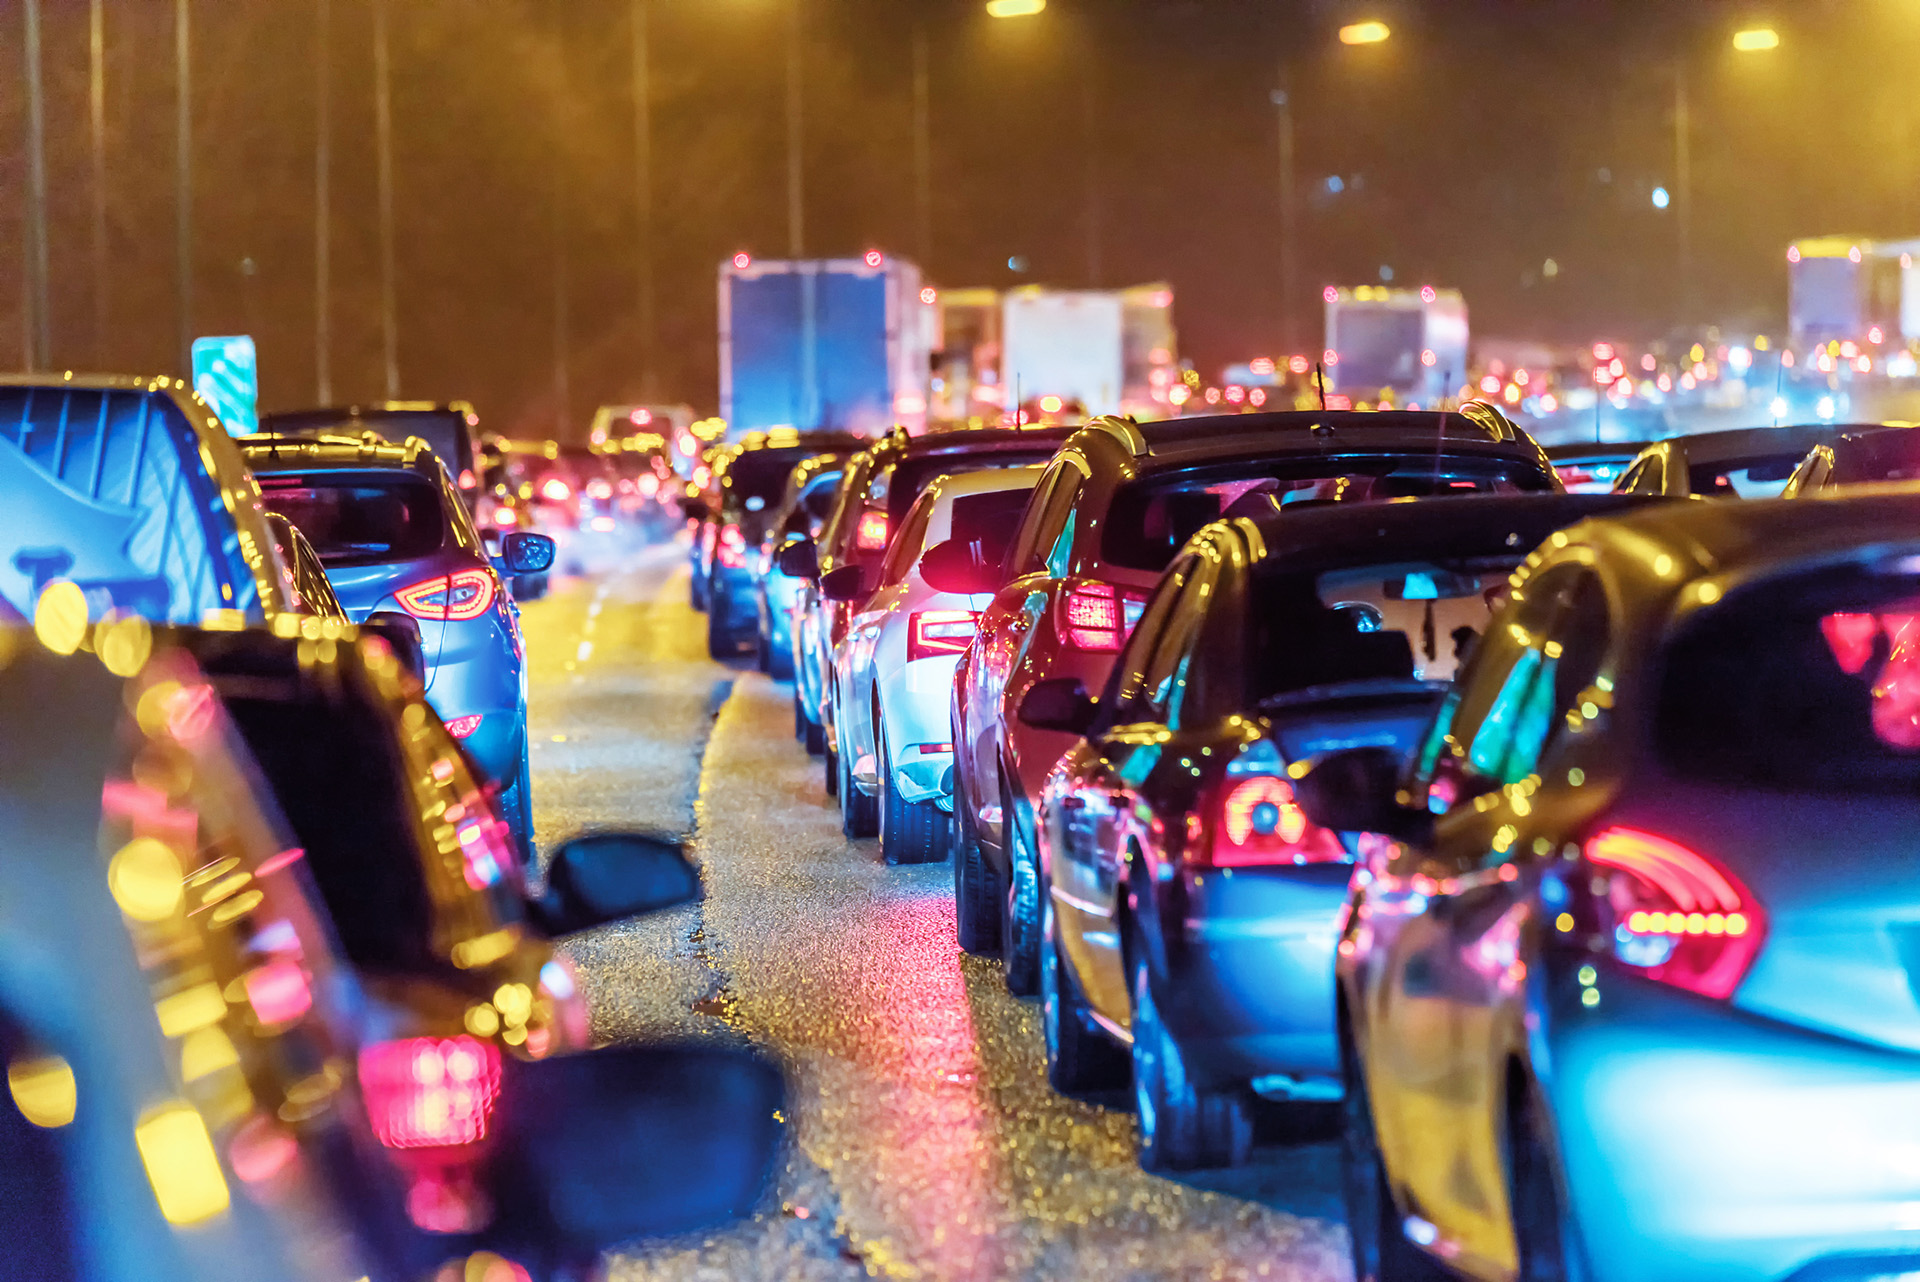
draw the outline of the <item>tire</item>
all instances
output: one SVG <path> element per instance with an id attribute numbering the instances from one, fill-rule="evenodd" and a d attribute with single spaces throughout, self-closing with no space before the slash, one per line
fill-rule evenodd
<path id="1" fill-rule="evenodd" d="M 1000 936 L 1006 984 L 1010 993 L 1019 997 L 1034 996 L 1039 990 L 1042 936 L 1040 930 L 1041 904 L 1044 893 L 1037 861 L 1019 837 L 1010 792 L 1002 785 L 1002 829 L 1009 865 L 1008 887 L 1001 899 L 1002 911 Z"/>
<path id="2" fill-rule="evenodd" d="M 883 861 L 890 865 L 920 864 L 938 862 L 946 856 L 947 817 L 934 802 L 908 802 L 895 786 L 890 754 L 882 737 L 880 741 L 879 769 L 881 788 L 879 812 L 879 834 Z"/>
<path id="3" fill-rule="evenodd" d="M 708 585 L 706 577 L 698 563 L 693 564 L 690 586 L 690 607 L 697 612 L 703 612 L 708 609 L 709 601 Z"/>
<path id="4" fill-rule="evenodd" d="M 805 749 L 810 756 L 823 756 L 827 750 L 824 727 L 818 723 L 806 717 L 803 709 L 799 709 L 796 703 L 798 715 L 803 724 L 801 736 Z M 831 796 L 831 784 L 828 792 Z"/>
<path id="5" fill-rule="evenodd" d="M 1000 953 L 1001 902 L 1005 893 L 991 867 L 986 864 L 972 829 L 960 790 L 956 786 L 950 839 L 953 855 L 957 942 L 963 951 L 979 957 L 998 957 Z"/>
<path id="6" fill-rule="evenodd" d="M 1341 1037 L 1344 1088 L 1342 1111 L 1342 1188 L 1355 1282 L 1448 1282 L 1452 1275 L 1407 1239 L 1390 1191 L 1383 1157 L 1379 1151 L 1367 1084 L 1350 1036 Z"/>
<path id="7" fill-rule="evenodd" d="M 517 849 L 523 870 L 529 878 L 537 871 L 537 851 L 531 809 L 530 745 L 523 731 L 523 742 L 518 764 L 500 795 L 501 810 Z"/>
<path id="8" fill-rule="evenodd" d="M 729 601 L 725 596 L 710 600 L 707 619 L 707 643 L 710 656 L 718 661 L 737 657 L 740 650 L 740 643 L 733 629 Z"/>
<path id="9" fill-rule="evenodd" d="M 1546 1126 L 1531 1086 L 1517 1073 L 1507 1118 L 1507 1171 L 1509 1204 L 1519 1264 L 1515 1282 L 1582 1282 L 1587 1277 L 1578 1244 L 1578 1236 L 1566 1213 L 1558 1166 L 1544 1138 Z"/>
<path id="10" fill-rule="evenodd" d="M 1129 949 L 1131 969 L 1134 1095 L 1139 1129 L 1139 1163 L 1146 1171 L 1184 1171 L 1241 1166 L 1250 1154 L 1253 1129 L 1250 1102 L 1245 1090 L 1200 1090 L 1191 1079 L 1185 1055 L 1162 1021 L 1153 992 L 1147 951 L 1136 935 Z"/>
<path id="11" fill-rule="evenodd" d="M 794 717 L 794 734 L 796 739 L 804 743 L 807 738 L 808 723 L 797 685 L 792 698 Z"/>
<path id="12" fill-rule="evenodd" d="M 755 649 L 756 669 L 764 673 L 770 673 L 772 665 L 772 650 L 767 635 L 762 631 L 756 629 L 755 638 Z"/>
<path id="13" fill-rule="evenodd" d="M 862 793 L 852 779 L 852 764 L 843 752 L 833 753 L 838 769 L 838 794 L 841 805 L 843 832 L 847 838 L 854 840 L 875 837 L 879 830 L 879 799 Z"/>
<path id="14" fill-rule="evenodd" d="M 1121 1088 L 1127 1085 L 1129 1066 L 1126 1053 L 1097 1028 L 1075 989 L 1060 950 L 1054 908 L 1049 895 L 1042 908 L 1042 954 L 1040 968 L 1040 994 L 1049 1086 L 1062 1095 L 1077 1096 Z"/>
<path id="15" fill-rule="evenodd" d="M 823 759 L 824 791 L 829 798 L 839 797 L 840 772 L 838 752 L 830 745 L 824 745 L 824 731 L 822 731 L 823 743 L 822 755 Z"/>

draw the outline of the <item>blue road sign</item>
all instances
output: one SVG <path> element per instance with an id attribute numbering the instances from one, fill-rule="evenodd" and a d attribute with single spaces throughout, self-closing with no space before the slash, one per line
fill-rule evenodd
<path id="1" fill-rule="evenodd" d="M 197 338 L 192 345 L 193 387 L 221 420 L 231 436 L 255 434 L 259 429 L 257 405 L 258 383 L 255 345 L 251 336 Z"/>

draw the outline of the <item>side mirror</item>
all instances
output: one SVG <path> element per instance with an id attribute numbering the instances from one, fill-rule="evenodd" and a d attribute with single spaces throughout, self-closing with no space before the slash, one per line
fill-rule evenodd
<path id="1" fill-rule="evenodd" d="M 1336 832 L 1373 832 L 1420 845 L 1431 836 L 1433 817 L 1428 811 L 1404 805 L 1397 794 L 1403 765 L 1401 755 L 1385 747 L 1363 747 L 1334 752 L 1322 758 L 1292 784 L 1297 802 L 1313 823 Z"/>
<path id="2" fill-rule="evenodd" d="M 588 1263 L 601 1252 L 631 1240 L 709 1228 L 750 1214 L 763 1196 L 780 1148 L 784 1084 L 778 1068 L 757 1053 L 703 1045 L 616 1047 L 534 1061 L 503 1057 L 495 1155 L 485 1180 L 498 1217 L 482 1241 L 504 1255 Z"/>
<path id="3" fill-rule="evenodd" d="M 820 590 L 823 596 L 832 601 L 855 601 L 867 596 L 864 569 L 858 565 L 843 565 L 821 576 L 819 580 Z"/>
<path id="4" fill-rule="evenodd" d="M 683 515 L 686 519 L 698 522 L 707 520 L 712 514 L 712 510 L 705 500 L 698 497 L 687 497 L 680 500 L 680 507 Z"/>
<path id="5" fill-rule="evenodd" d="M 381 638 L 389 647 L 405 669 L 421 680 L 425 679 L 424 649 L 418 621 L 406 613 L 397 611 L 374 611 L 360 625 L 361 630 Z"/>
<path id="6" fill-rule="evenodd" d="M 977 545 L 970 540 L 950 539 L 922 553 L 918 568 L 921 579 L 940 592 L 964 594 L 993 593 L 1000 587 L 997 566 L 991 567 L 982 563 L 977 554 Z"/>
<path id="7" fill-rule="evenodd" d="M 1018 709 L 1018 718 L 1025 725 L 1038 729 L 1058 731 L 1083 736 L 1095 721 L 1099 703 L 1089 694 L 1079 678 L 1059 677 L 1038 681 L 1028 689 Z"/>
<path id="8" fill-rule="evenodd" d="M 776 555 L 776 564 L 781 573 L 790 577 L 812 580 L 818 577 L 817 548 L 811 540 L 800 538 L 782 544 Z"/>
<path id="9" fill-rule="evenodd" d="M 546 894 L 529 905 L 532 918 L 548 934 L 556 937 L 691 901 L 700 896 L 700 875 L 677 841 L 640 833 L 609 832 L 580 836 L 560 846 L 550 866 Z"/>
<path id="10" fill-rule="evenodd" d="M 524 531 L 506 533 L 502 540 L 502 558 L 509 573 L 517 575 L 546 572 L 553 565 L 557 552 L 557 544 L 550 536 Z"/>

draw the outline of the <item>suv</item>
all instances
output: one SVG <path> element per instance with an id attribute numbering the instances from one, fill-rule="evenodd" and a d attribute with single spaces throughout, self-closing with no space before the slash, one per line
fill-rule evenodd
<path id="1" fill-rule="evenodd" d="M 1810 451 L 1848 429 L 1830 424 L 1736 429 L 1674 437 L 1648 445 L 1634 458 L 1613 484 L 1615 492 L 1683 497 L 1728 498 L 1768 498 L 1780 496 L 1795 469 Z"/>
<path id="2" fill-rule="evenodd" d="M 1036 847 L 1034 809 L 1048 771 L 1075 742 L 1073 735 L 1021 725 L 1013 715 L 1035 681 L 1075 677 L 1089 690 L 1102 688 L 1120 647 L 1169 561 L 1191 535 L 1220 517 L 1262 516 L 1294 507 L 1495 491 L 1560 491 L 1560 482 L 1539 445 L 1491 406 L 1473 403 L 1458 412 L 1301 411 L 1194 418 L 1145 425 L 1114 416 L 1097 419 L 1069 439 L 1034 492 L 1001 570 L 1002 586 L 979 620 L 978 635 L 955 676 L 953 718 L 956 887 L 961 945 L 973 952 L 1001 951 L 1010 990 L 1029 996 L 1038 984 L 1040 907 L 1047 876 Z"/>
<path id="3" fill-rule="evenodd" d="M 284 411 L 260 416 L 260 433 L 298 435 L 329 433 L 357 436 L 368 430 L 393 443 L 402 444 L 411 436 L 424 440 L 447 468 L 470 510 L 478 495 L 482 470 L 475 434 L 479 421 L 471 403 L 460 400 L 446 403 L 397 401 L 369 405 Z"/>

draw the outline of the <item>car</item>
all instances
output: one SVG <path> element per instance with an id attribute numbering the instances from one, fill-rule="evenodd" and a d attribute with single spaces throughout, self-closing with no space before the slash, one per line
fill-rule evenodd
<path id="1" fill-rule="evenodd" d="M 780 554 L 789 541 L 817 539 L 831 510 L 848 455 L 844 453 L 821 453 L 801 461 L 790 473 L 785 494 L 761 541 L 757 574 L 759 584 L 757 665 L 777 680 L 793 680 L 795 643 L 793 632 L 794 610 L 803 580 L 784 571 L 778 563 Z M 804 718 L 796 711 L 796 736 L 805 732 Z"/>
<path id="2" fill-rule="evenodd" d="M 817 542 L 791 544 L 782 554 L 783 567 L 807 580 L 796 605 L 796 690 L 810 697 L 796 714 L 821 727 L 826 792 L 835 797 L 850 762 L 841 762 L 834 723 L 836 678 L 832 661 L 858 605 L 875 586 L 891 533 L 898 529 L 918 494 L 937 476 L 1037 463 L 1049 458 L 1068 434 L 1063 429 L 935 429 L 916 437 L 899 430 L 851 458 L 831 512 Z M 850 837 L 876 836 L 880 819 L 874 799 L 857 792 L 842 803 L 843 828 Z M 826 578 L 838 571 L 831 594 Z"/>
<path id="3" fill-rule="evenodd" d="M 1614 488 L 1614 483 L 1649 445 L 1643 441 L 1617 443 L 1583 442 L 1564 443 L 1546 446 L 1546 453 L 1566 490 L 1575 493 L 1608 492 Z"/>
<path id="4" fill-rule="evenodd" d="M 1920 436 L 1909 426 L 1887 426 L 1850 429 L 1814 446 L 1795 469 L 1783 491 L 1782 497 L 1807 497 L 1841 486 L 1920 478 Z"/>
<path id="5" fill-rule="evenodd" d="M 481 768 L 504 787 L 503 805 L 523 860 L 533 856 L 524 646 L 514 603 L 500 575 L 538 573 L 551 565 L 555 544 L 546 536 L 520 530 L 504 535 L 499 566 L 489 557 L 444 467 L 422 440 L 393 445 L 372 437 L 253 435 L 239 440 L 266 507 L 290 520 L 311 542 L 347 615 L 357 622 L 375 615 L 404 614 L 419 630 L 423 682 L 430 705 Z"/>
<path id="6" fill-rule="evenodd" d="M 757 553 L 794 467 L 815 454 L 854 449 L 854 438 L 843 433 L 776 431 L 751 433 L 718 453 L 712 464 L 712 482 L 704 497 L 687 500 L 683 510 L 696 524 L 692 548 L 697 599 L 707 615 L 708 650 L 713 658 L 731 657 L 758 637 Z"/>
<path id="7" fill-rule="evenodd" d="M 1809 451 L 1846 429 L 1835 425 L 1799 425 L 1739 429 L 1673 437 L 1647 446 L 1613 484 L 1617 492 L 1665 495 L 1669 497 L 1739 498 L 1778 497 L 1793 471 Z"/>
<path id="8" fill-rule="evenodd" d="M 954 682 L 956 912 L 960 945 L 969 951 L 1002 956 L 1009 990 L 1024 996 L 1037 992 L 1042 951 L 1039 932 L 1046 877 L 1036 844 L 1035 807 L 1048 772 L 1076 737 L 1021 724 L 1014 715 L 1034 682 L 1072 676 L 1090 690 L 1104 686 L 1114 659 L 1156 582 L 1187 538 L 1215 519 L 1336 503 L 1499 490 L 1559 491 L 1559 482 L 1539 445 L 1490 406 L 1473 403 L 1459 412 L 1292 411 L 1189 418 L 1143 425 L 1123 418 L 1099 417 L 1068 439 L 1033 495 L 998 576 L 1001 585 L 984 613 Z"/>
<path id="9" fill-rule="evenodd" d="M 1345 901 L 1357 837 L 1306 824 L 1288 778 L 1327 751 L 1360 742 L 1409 753 L 1524 557 L 1564 524 L 1652 501 L 1634 496 L 1533 493 L 1447 498 L 1381 507 L 1349 505 L 1217 522 L 1194 535 L 1161 578 L 1097 701 L 1071 676 L 1030 687 L 1019 713 L 1027 723 L 1084 736 L 1049 772 L 1038 804 L 1037 829 L 1049 896 L 1042 906 L 1042 1019 L 1051 1084 L 1068 1094 L 1132 1085 L 1143 1168 L 1166 1171 L 1239 1164 L 1249 1154 L 1255 1096 L 1282 1104 L 1326 1105 L 1341 1093 L 1332 988 L 1336 918 Z"/>
<path id="10" fill-rule="evenodd" d="M 259 433 L 270 435 L 327 435 L 358 436 L 370 430 L 392 444 L 403 445 L 410 436 L 424 440 L 446 467 L 471 515 L 477 516 L 473 509 L 482 490 L 483 463 L 478 443 L 479 418 L 470 402 L 391 401 L 366 404 L 269 412 L 259 416 Z"/>
<path id="11" fill-rule="evenodd" d="M 1042 469 L 1038 463 L 939 476 L 920 493 L 891 539 L 874 590 L 858 606 L 835 656 L 838 749 L 846 768 L 841 780 L 843 807 L 858 794 L 876 799 L 881 855 L 888 864 L 935 862 L 947 856 L 952 801 L 951 685 L 961 655 L 971 643 L 979 613 L 991 598 L 992 582 L 973 582 L 973 562 L 998 564 Z M 948 561 L 957 561 L 958 574 L 942 573 Z"/>
<path id="12" fill-rule="evenodd" d="M 1920 492 L 1876 487 L 1856 498 L 1659 505 L 1572 526 L 1528 558 L 1503 606 L 1411 756 L 1364 746 L 1326 755 L 1294 784 L 1311 823 L 1368 833 L 1337 936 L 1336 994 L 1345 1095 L 1345 1201 L 1358 1277 L 1759 1279 L 1888 1277 L 1920 1267 L 1920 1233 L 1905 1214 L 1914 1184 L 1904 1164 L 1920 1118 L 1920 1026 L 1902 945 L 1916 891 L 1911 858 L 1920 727 L 1908 671 L 1920 559 Z"/>

